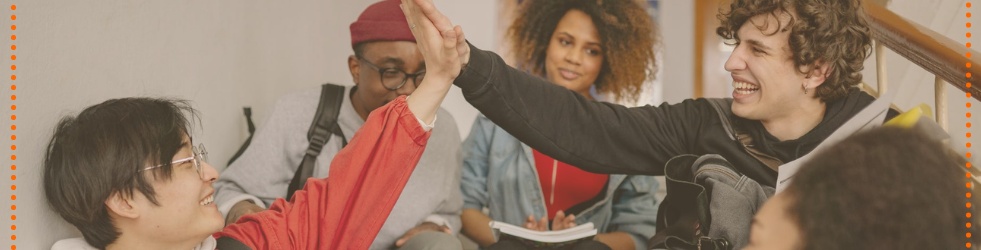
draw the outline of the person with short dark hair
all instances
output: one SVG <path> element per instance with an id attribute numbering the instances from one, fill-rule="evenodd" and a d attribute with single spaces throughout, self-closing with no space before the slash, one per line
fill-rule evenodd
<path id="1" fill-rule="evenodd" d="M 966 229 L 964 224 L 972 221 L 964 216 L 973 209 L 964 207 L 971 199 L 965 198 L 965 193 L 970 192 L 964 185 L 966 179 L 963 167 L 966 161 L 946 145 L 916 130 L 892 127 L 884 127 L 854 135 L 820 152 L 802 166 L 786 190 L 769 199 L 755 217 L 747 250 L 790 249 L 811 250 L 828 249 L 963 249 L 966 242 L 977 242 L 976 238 L 964 238 L 967 233 L 978 234 L 976 228 Z"/>
<path id="2" fill-rule="evenodd" d="M 455 42 L 421 47 L 425 51 L 437 51 L 426 56 L 429 61 L 450 61 L 428 69 L 438 75 L 427 77 L 411 97 L 401 96 L 373 112 L 348 146 L 333 159 L 329 179 L 310 179 L 302 190 L 297 191 L 290 201 L 277 199 L 268 210 L 247 215 L 223 229 L 223 220 L 214 201 L 214 183 L 219 173 L 207 163 L 206 149 L 193 140 L 190 125 L 197 115 L 187 102 L 152 98 L 126 98 L 109 100 L 85 109 L 76 116 L 61 119 L 48 145 L 43 165 L 45 195 L 52 208 L 63 218 L 80 230 L 85 239 L 68 239 L 57 242 L 51 249 L 185 249 L 212 250 L 220 242 L 233 241 L 252 249 L 366 249 L 371 245 L 395 204 L 426 147 L 439 106 L 461 66 L 455 45 L 464 38 L 451 35 L 443 38 Z M 441 35 L 431 25 L 416 28 L 416 36 Z"/>

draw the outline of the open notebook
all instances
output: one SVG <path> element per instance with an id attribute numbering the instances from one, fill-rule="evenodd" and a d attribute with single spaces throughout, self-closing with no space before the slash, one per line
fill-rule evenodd
<path id="1" fill-rule="evenodd" d="M 560 248 L 578 243 L 578 242 L 592 240 L 597 233 L 597 231 L 592 223 L 587 223 L 574 227 L 556 231 L 540 231 L 532 230 L 502 222 L 497 221 L 493 221 L 488 224 L 493 231 L 498 241 L 511 239 L 522 243 L 534 249 L 545 249 Z"/>

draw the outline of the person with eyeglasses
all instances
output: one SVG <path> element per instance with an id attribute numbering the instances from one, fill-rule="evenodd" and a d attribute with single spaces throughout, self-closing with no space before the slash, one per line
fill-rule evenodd
<path id="1" fill-rule="evenodd" d="M 328 178 L 312 178 L 288 201 L 278 198 L 267 210 L 246 215 L 227 227 L 214 201 L 215 193 L 213 186 L 220 174 L 207 162 L 207 150 L 193 139 L 192 123 L 198 121 L 196 112 L 186 101 L 150 98 L 129 98 L 113 99 L 86 108 L 77 115 L 65 117 L 58 123 L 46 149 L 42 166 L 44 191 L 51 208 L 80 231 L 83 237 L 58 241 L 51 248 L 55 250 L 76 249 L 161 249 L 230 250 L 237 246 L 243 249 L 368 249 L 397 205 L 415 170 L 435 131 L 441 129 L 435 122 L 439 106 L 461 66 L 455 44 L 464 38 L 451 36 L 443 37 L 457 42 L 420 49 L 437 50 L 439 55 L 426 60 L 446 61 L 438 76 L 427 78 L 412 96 L 401 96 L 371 113 L 358 133 L 333 159 Z M 416 35 L 441 36 L 430 24 Z"/>
<path id="2" fill-rule="evenodd" d="M 358 19 L 350 25 L 351 43 L 354 53 L 346 59 L 354 85 L 346 87 L 337 118 L 343 137 L 334 135 L 322 148 L 315 164 L 312 177 L 326 177 L 329 170 L 329 163 L 341 149 L 345 139 L 349 141 L 362 126 L 369 113 L 402 95 L 412 94 L 425 78 L 427 69 L 422 55 L 416 47 L 415 39 L 399 7 L 399 1 L 389 0 L 375 3 L 363 11 Z M 307 138 L 307 132 L 317 112 L 321 92 L 319 86 L 280 97 L 265 122 L 260 125 L 244 153 L 226 168 L 217 182 L 216 202 L 227 223 L 233 222 L 243 215 L 261 211 L 270 205 L 278 198 L 285 198 L 289 184 L 299 166 L 310 143 Z M 431 141 L 391 215 L 370 249 L 389 249 L 395 247 L 414 249 L 438 246 L 442 249 L 460 244 L 455 235 L 461 229 L 460 214 L 463 204 L 459 186 L 462 159 L 460 145 L 461 139 L 454 118 L 444 110 L 440 109 Z"/>

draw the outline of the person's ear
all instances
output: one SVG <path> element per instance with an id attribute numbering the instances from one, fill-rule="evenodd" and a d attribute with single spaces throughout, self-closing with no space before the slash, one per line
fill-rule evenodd
<path id="1" fill-rule="evenodd" d="M 357 85 L 359 84 L 360 74 L 360 61 L 355 55 L 351 55 L 348 59 L 348 63 L 349 69 L 353 82 Z"/>
<path id="2" fill-rule="evenodd" d="M 106 199 L 105 204 L 110 213 L 115 214 L 118 216 L 126 218 L 135 219 L 140 216 L 140 212 L 135 202 L 134 197 L 127 197 L 121 192 L 114 192 Z M 136 195 L 134 192 L 134 196 Z"/>
<path id="3" fill-rule="evenodd" d="M 816 89 L 825 82 L 830 75 L 831 68 L 829 64 L 822 61 L 818 61 L 810 66 L 810 70 L 807 74 L 805 78 L 805 84 L 806 88 L 811 89 Z"/>

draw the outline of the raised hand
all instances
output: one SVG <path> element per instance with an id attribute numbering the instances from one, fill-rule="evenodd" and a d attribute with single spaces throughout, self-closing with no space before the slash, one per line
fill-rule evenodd
<path id="1" fill-rule="evenodd" d="M 459 44 L 465 44 L 462 36 L 462 30 L 458 26 L 454 29 L 448 19 L 439 20 L 439 25 L 449 27 L 441 33 L 434 22 L 421 13 L 420 6 L 409 0 L 402 0 L 402 10 L 406 17 L 411 31 L 416 40 L 417 46 L 423 56 L 426 63 L 426 76 L 421 84 L 407 101 L 410 110 L 417 118 L 430 125 L 435 119 L 435 113 L 450 87 L 453 81 L 460 73 L 462 66 L 460 59 L 460 52 L 457 48 Z M 435 10 L 431 2 L 428 2 L 430 9 Z"/>
<path id="2" fill-rule="evenodd" d="M 469 62 L 470 52 L 470 48 L 466 42 L 462 28 L 459 26 L 452 26 L 452 25 L 447 17 L 437 10 L 431 0 L 409 0 L 420 4 L 419 6 L 422 13 L 433 22 L 437 29 L 443 32 L 449 32 L 451 26 L 453 32 L 456 32 L 457 40 L 457 50 L 460 62 L 464 66 Z"/>
<path id="3" fill-rule="evenodd" d="M 456 50 L 458 44 L 466 44 L 462 36 L 462 28 L 453 26 L 448 19 L 437 11 L 431 0 L 423 1 L 402 0 L 402 9 L 407 19 L 412 33 L 416 39 L 417 44 L 426 62 L 427 71 L 426 78 L 433 77 L 452 80 L 458 75 L 462 64 L 459 59 L 460 51 Z M 433 12 L 440 18 L 430 19 L 423 11 Z"/>

